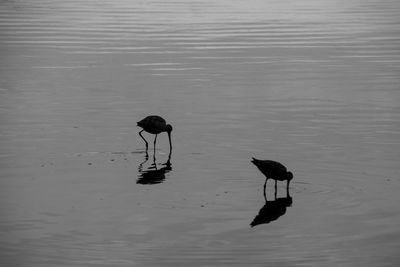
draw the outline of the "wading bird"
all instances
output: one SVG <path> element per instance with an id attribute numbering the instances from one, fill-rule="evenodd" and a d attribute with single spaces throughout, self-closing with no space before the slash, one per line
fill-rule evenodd
<path id="1" fill-rule="evenodd" d="M 287 193 L 289 190 L 289 185 L 290 181 L 294 178 L 292 172 L 288 171 L 286 167 L 280 163 L 275 161 L 269 160 L 260 160 L 253 158 L 252 159 L 252 163 L 266 176 L 266 180 L 264 186 L 264 193 L 266 188 L 267 180 L 271 179 L 275 180 L 275 195 L 276 193 L 277 185 L 277 181 L 287 181 Z"/>
<path id="2" fill-rule="evenodd" d="M 148 116 L 137 123 L 137 126 L 143 128 L 139 133 L 139 134 L 144 141 L 146 145 L 146 152 L 147 154 L 148 147 L 148 143 L 144 137 L 143 138 L 142 132 L 145 131 L 152 134 L 155 134 L 154 143 L 154 153 L 155 151 L 156 145 L 157 135 L 163 132 L 167 132 L 168 133 L 170 148 L 170 154 L 172 150 L 171 136 L 172 128 L 171 124 L 166 124 L 166 122 L 162 117 L 154 115 L 150 116 Z"/>

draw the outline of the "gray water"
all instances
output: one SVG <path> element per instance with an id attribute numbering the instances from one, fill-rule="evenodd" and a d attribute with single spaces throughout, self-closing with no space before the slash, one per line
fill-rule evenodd
<path id="1" fill-rule="evenodd" d="M 290 0 L 286 1 L 262 0 L 187 1 L 89 0 L 2 0 L 0 4 L 0 266 L 381 266 L 397 266 L 400 262 L 400 167 L 400 2 L 396 0 Z M 285 183 L 279 183 L 276 202 L 272 182 L 267 185 L 267 205 L 263 196 L 264 176 L 250 163 L 251 157 L 281 161 L 295 174 L 290 189 L 291 203 L 280 209 L 280 214 L 268 222 L 270 204 L 285 201 Z M 160 114 L 173 125 L 171 165 L 167 165 L 169 150 L 167 134 L 160 134 L 154 156 L 151 135 L 145 135 L 151 144 L 148 159 L 135 123 L 149 114 Z M 262 221 L 253 227 L 249 226 L 260 212 Z"/>

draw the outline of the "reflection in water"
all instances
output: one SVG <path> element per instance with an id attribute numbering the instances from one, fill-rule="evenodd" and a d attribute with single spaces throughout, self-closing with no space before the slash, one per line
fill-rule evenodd
<path id="1" fill-rule="evenodd" d="M 176 0 L 172 1 L 150 0 L 0 0 L 0 256 L 3 266 L 194 266 L 365 266 L 398 265 L 400 258 L 399 152 L 400 148 L 400 0 L 394 0 L 248 0 Z M 242 217 L 251 222 L 263 205 L 273 206 L 273 182 L 268 180 L 268 203 L 260 198 L 250 216 L 244 208 L 252 205 L 251 188 L 245 159 L 251 153 L 296 160 L 296 173 L 307 173 L 306 186 L 297 183 L 298 196 L 307 213 L 291 211 L 265 229 L 284 222 L 300 231 L 289 236 L 287 227 L 276 227 L 274 233 L 262 233 L 240 229 Z M 153 162 L 150 146 L 148 160 L 137 173 L 138 164 L 145 160 L 145 147 L 140 137 L 132 134 L 136 116 L 147 116 L 149 112 L 164 115 L 179 129 L 179 146 L 174 145 L 174 153 L 181 155 L 178 163 L 191 168 L 172 168 L 163 184 L 126 186 L 131 183 L 153 180 L 157 171 L 149 168 Z M 127 161 L 108 162 L 110 158 L 128 157 L 127 152 L 135 147 L 133 136 L 137 138 L 139 149 L 128 156 L 136 165 L 126 168 Z M 162 169 L 168 155 L 165 133 L 156 138 L 166 144 L 166 156 L 157 155 L 157 169 Z M 207 209 L 193 208 L 206 201 L 211 202 Z M 155 137 L 142 133 L 151 147 Z M 282 183 L 280 198 L 285 196 L 286 180 Z M 222 191 L 231 192 L 224 198 L 215 196 Z M 54 162 L 53 166 L 39 167 L 46 162 Z M 90 167 L 85 164 L 88 159 L 95 164 Z M 84 151 L 107 151 L 93 154 Z M 185 199 L 187 203 L 174 208 Z"/>
<path id="2" fill-rule="evenodd" d="M 293 202 L 293 200 L 289 193 L 289 190 L 286 191 L 286 197 L 281 198 L 277 198 L 276 195 L 276 190 L 275 193 L 275 197 L 273 201 L 268 201 L 266 196 L 265 187 L 264 185 L 264 192 L 265 204 L 260 210 L 258 214 L 253 220 L 250 224 L 251 227 L 253 227 L 260 224 L 267 224 L 278 219 L 280 217 L 286 213 L 286 208 L 291 206 Z"/>
<path id="3" fill-rule="evenodd" d="M 170 161 L 171 157 L 171 151 L 170 153 L 167 161 L 163 164 L 161 164 L 162 168 L 158 168 L 157 165 L 155 154 L 154 154 L 153 158 L 153 162 L 151 166 L 143 171 L 143 165 L 147 162 L 149 158 L 147 153 L 146 152 L 145 159 L 142 163 L 140 163 L 138 168 L 139 176 L 138 174 L 137 184 L 156 184 L 161 183 L 166 179 L 165 174 L 171 171 L 172 169 Z"/>

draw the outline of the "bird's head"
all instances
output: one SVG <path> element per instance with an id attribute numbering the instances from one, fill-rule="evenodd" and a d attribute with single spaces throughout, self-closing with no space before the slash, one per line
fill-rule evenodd
<path id="1" fill-rule="evenodd" d="M 290 172 L 287 172 L 286 176 L 288 181 L 292 180 L 293 178 L 293 173 L 289 171 Z"/>
<path id="2" fill-rule="evenodd" d="M 173 129 L 171 125 L 169 124 L 167 124 L 165 130 L 166 128 L 166 132 L 170 134 L 171 133 Z"/>

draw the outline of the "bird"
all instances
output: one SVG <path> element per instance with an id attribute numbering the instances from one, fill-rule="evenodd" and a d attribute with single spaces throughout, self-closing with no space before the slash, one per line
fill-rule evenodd
<path id="1" fill-rule="evenodd" d="M 266 180 L 264 186 L 264 193 L 266 188 L 267 180 L 270 179 L 275 180 L 275 193 L 276 195 L 277 181 L 287 181 L 287 193 L 289 189 L 289 184 L 290 182 L 293 178 L 293 173 L 289 171 L 287 171 L 287 168 L 282 164 L 276 161 L 270 160 L 260 160 L 253 157 L 252 159 L 252 163 L 266 176 Z"/>
<path id="2" fill-rule="evenodd" d="M 143 138 L 142 132 L 144 131 L 155 135 L 154 142 L 154 153 L 155 151 L 156 145 L 157 135 L 163 132 L 167 132 L 168 133 L 170 148 L 170 153 L 171 155 L 172 148 L 171 137 L 171 133 L 173 129 L 171 125 L 166 123 L 165 119 L 159 116 L 155 115 L 151 115 L 146 117 L 138 122 L 137 121 L 137 126 L 141 127 L 142 129 L 139 133 L 139 134 L 144 141 L 146 145 L 146 153 L 148 149 L 148 143 L 144 137 Z"/>

